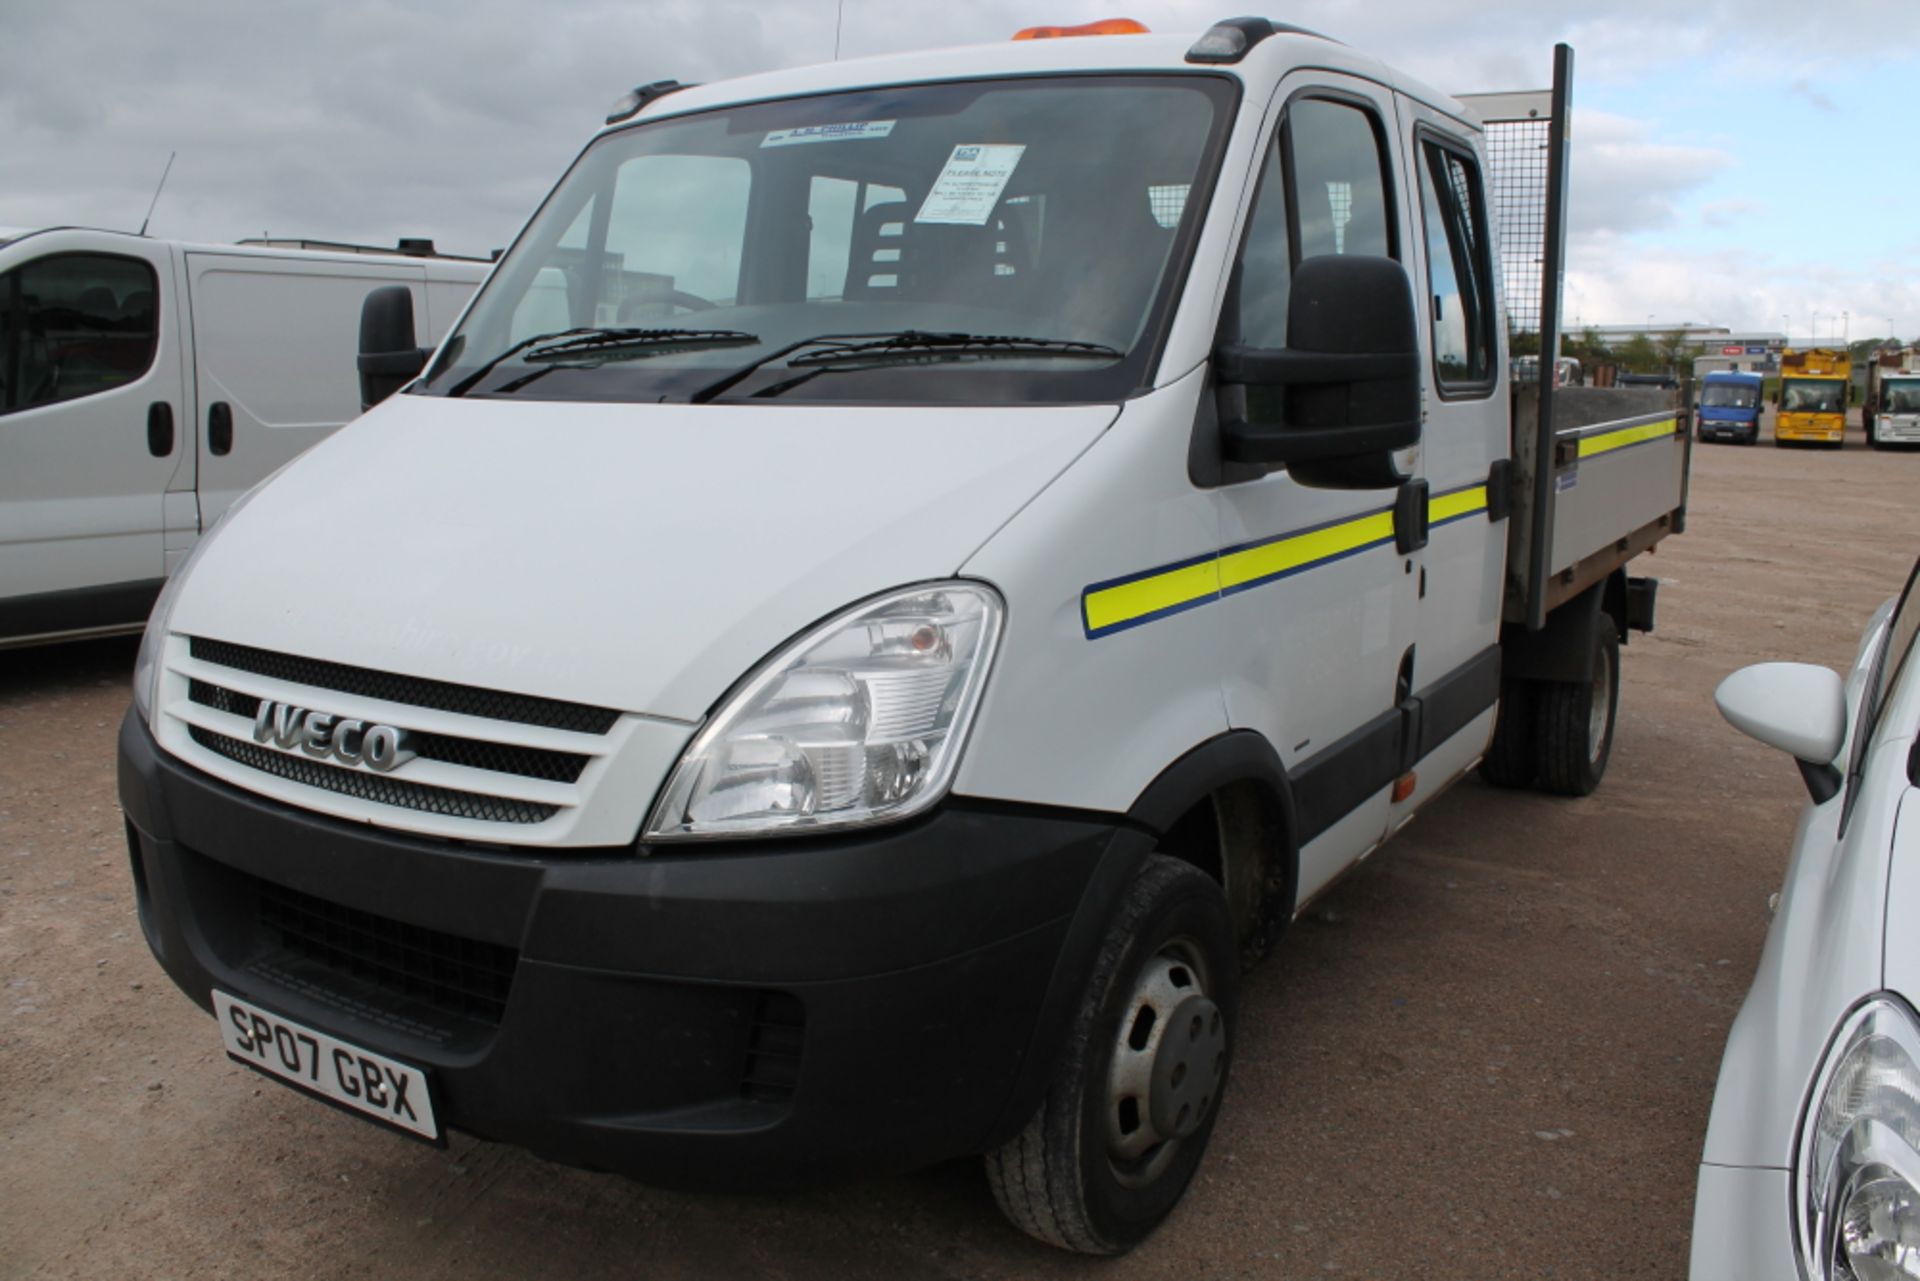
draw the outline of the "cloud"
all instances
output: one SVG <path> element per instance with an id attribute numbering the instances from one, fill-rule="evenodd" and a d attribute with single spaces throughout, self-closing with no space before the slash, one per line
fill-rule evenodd
<path id="1" fill-rule="evenodd" d="M 1625 234 L 1671 227 L 1679 221 L 1682 198 L 1734 163 L 1727 151 L 1657 141 L 1651 123 L 1610 114 L 1575 109 L 1569 214 L 1569 235 Z"/>
<path id="2" fill-rule="evenodd" d="M 1834 100 L 1814 86 L 1805 76 L 1792 80 L 1788 86 L 1788 93 L 1803 99 L 1819 110 L 1830 113 L 1836 113 L 1839 109 Z"/>
<path id="3" fill-rule="evenodd" d="M 1766 213 L 1769 208 L 1765 202 L 1744 198 L 1732 198 L 1707 202 L 1700 207 L 1700 216 L 1703 223 L 1714 228 L 1732 228 Z"/>
<path id="4" fill-rule="evenodd" d="M 181 153 L 153 219 L 154 234 L 213 241 L 270 233 L 387 243 L 401 235 L 428 235 L 453 251 L 479 253 L 506 244 L 624 89 L 659 78 L 706 81 L 831 58 L 837 0 L 554 0 L 535 7 L 516 0 L 335 0 L 316 6 L 300 0 L 98 0 L 92 3 L 10 5 L 0 63 L 0 224 L 137 226 L 170 150 Z M 1587 0 L 1469 6 L 1420 0 L 1295 0 L 1285 17 L 1348 43 L 1446 91 L 1542 87 L 1553 41 L 1566 38 L 1578 48 L 1577 88 L 1656 85 L 1662 78 L 1732 67 L 1755 94 L 1798 85 L 1810 102 L 1850 68 L 1920 53 L 1920 23 L 1888 23 L 1885 0 L 1825 0 L 1819 22 L 1807 21 L 1801 0 L 1618 0 L 1598 10 Z M 1576 119 L 1572 225 L 1577 245 L 1611 245 L 1616 275 L 1638 282 L 1638 240 L 1686 223 L 1688 203 L 1709 175 L 1728 173 L 1725 151 L 1677 145 L 1652 122 L 1583 112 Z M 1199 31 L 1230 9 L 1213 0 L 1025 0 L 843 0 L 845 57 L 1005 38 L 1035 20 L 1071 22 L 1130 12 L 1158 31 Z M 1715 227 L 1738 211 L 1708 206 L 1699 215 Z"/>

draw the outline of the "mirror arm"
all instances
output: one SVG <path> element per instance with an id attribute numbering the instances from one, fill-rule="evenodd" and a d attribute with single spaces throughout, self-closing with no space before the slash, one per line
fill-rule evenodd
<path id="1" fill-rule="evenodd" d="M 1214 351 L 1215 376 L 1223 383 L 1261 385 L 1321 385 L 1378 380 L 1419 378 L 1418 352 L 1342 354 L 1256 347 L 1238 343 L 1221 343 Z"/>
<path id="2" fill-rule="evenodd" d="M 1833 764 L 1815 764 L 1796 758 L 1795 762 L 1815 804 L 1823 804 L 1839 793 L 1843 780 L 1841 773 Z"/>
<path id="3" fill-rule="evenodd" d="M 1390 423 L 1331 429 L 1289 429 L 1279 425 L 1234 420 L 1221 424 L 1222 453 L 1231 461 L 1246 463 L 1285 463 L 1315 459 L 1346 457 L 1361 453 L 1389 451 L 1403 447 L 1409 433 L 1417 431 L 1418 423 Z"/>

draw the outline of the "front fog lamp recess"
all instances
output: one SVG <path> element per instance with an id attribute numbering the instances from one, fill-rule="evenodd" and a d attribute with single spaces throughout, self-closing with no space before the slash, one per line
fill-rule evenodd
<path id="1" fill-rule="evenodd" d="M 1004 610 L 997 594 L 980 583 L 951 583 L 913 588 L 853 608 L 778 652 L 723 705 L 679 762 L 648 825 L 648 839 L 714 838 L 816 830 L 902 819 L 938 801 L 950 784 L 997 645 Z"/>
<path id="2" fill-rule="evenodd" d="M 1920 1277 L 1920 1028 L 1903 1002 L 1885 996 L 1869 1001 L 1847 1019 L 1833 1043 L 1803 1126 L 1794 1177 L 1800 1248 L 1805 1274 L 1816 1281 L 1896 1281 Z"/>

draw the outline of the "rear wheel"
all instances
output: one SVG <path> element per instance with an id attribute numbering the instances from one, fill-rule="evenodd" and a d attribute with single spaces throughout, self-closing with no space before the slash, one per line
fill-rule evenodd
<path id="1" fill-rule="evenodd" d="M 1540 682 L 1536 694 L 1535 734 L 1539 749 L 1541 790 L 1563 795 L 1586 796 L 1596 789 L 1604 774 L 1611 749 L 1618 698 L 1619 662 L 1619 633 L 1612 618 L 1603 611 L 1596 616 L 1592 638 L 1592 675 L 1586 682 Z"/>
<path id="2" fill-rule="evenodd" d="M 1199 1165 L 1217 1115 L 1233 1047 L 1237 968 L 1234 932 L 1221 887 L 1194 866 L 1156 854 L 1145 863 L 1108 931 L 1052 1082 L 1039 1108 L 1019 1135 L 984 1159 L 993 1196 L 1012 1223 L 1042 1241 L 1080 1253 L 1112 1255 L 1126 1251 L 1151 1233 L 1179 1201 Z"/>

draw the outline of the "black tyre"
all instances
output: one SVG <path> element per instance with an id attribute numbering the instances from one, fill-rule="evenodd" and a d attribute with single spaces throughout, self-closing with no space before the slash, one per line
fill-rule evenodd
<path id="1" fill-rule="evenodd" d="M 1526 788 L 1533 786 L 1538 768 L 1538 758 L 1534 741 L 1534 716 L 1531 684 L 1521 681 L 1503 681 L 1493 738 L 1480 765 L 1480 772 L 1484 780 L 1494 786 L 1504 788 Z"/>
<path id="2" fill-rule="evenodd" d="M 1571 796 L 1586 796 L 1596 789 L 1604 775 L 1614 733 L 1619 684 L 1619 636 L 1613 619 L 1603 612 L 1596 616 L 1593 635 L 1593 677 L 1587 682 L 1539 682 L 1535 692 L 1535 734 L 1541 772 L 1536 784 L 1545 792 Z"/>
<path id="3" fill-rule="evenodd" d="M 1187 863 L 1154 854 L 1139 872 L 1102 944 L 1081 1006 L 1043 1101 L 1020 1135 L 984 1158 L 994 1197 L 1012 1224 L 1041 1240 L 1076 1253 L 1121 1254 L 1148 1236 L 1178 1203 L 1200 1163 L 1218 1113 L 1233 1048 L 1238 969 L 1234 933 L 1224 895 L 1215 881 Z"/>

